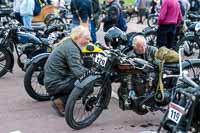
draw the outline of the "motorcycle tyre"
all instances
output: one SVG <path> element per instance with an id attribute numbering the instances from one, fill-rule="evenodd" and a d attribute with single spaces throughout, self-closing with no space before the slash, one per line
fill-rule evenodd
<path id="1" fill-rule="evenodd" d="M 42 64 L 43 65 L 45 64 L 46 60 L 47 59 L 42 59 L 44 60 L 40 60 L 38 63 L 34 63 L 30 64 L 26 70 L 26 72 L 24 78 L 24 86 L 26 91 L 30 97 L 38 101 L 46 101 L 50 100 L 50 97 L 46 91 L 46 94 L 48 95 L 42 95 L 37 93 L 31 84 L 31 81 L 34 71 L 37 70 L 38 65 Z"/>
<path id="2" fill-rule="evenodd" d="M 111 96 L 111 85 L 106 85 L 104 86 L 108 88 L 103 89 L 107 91 L 103 92 L 105 93 L 105 97 L 102 102 L 103 102 L 103 105 L 98 108 L 90 117 L 88 121 L 76 122 L 73 117 L 73 112 L 76 100 L 76 99 L 80 99 L 80 98 L 83 93 L 84 89 L 80 89 L 75 87 L 72 91 L 68 98 L 65 108 L 65 120 L 69 126 L 73 129 L 78 130 L 88 127 L 90 125 L 99 117 L 103 110 L 106 105 L 106 108 L 109 103 Z"/>
<path id="3" fill-rule="evenodd" d="M 7 70 L 11 64 L 12 63 L 11 59 L 12 60 L 10 56 L 10 55 L 6 49 L 2 48 L 0 48 L 0 52 L 2 52 L 3 53 L 5 58 L 4 59 L 6 61 L 5 65 L 0 71 L 0 77 L 4 76 L 9 70 Z M 2 59 L 1 59 L 2 62 L 4 60 Z"/>

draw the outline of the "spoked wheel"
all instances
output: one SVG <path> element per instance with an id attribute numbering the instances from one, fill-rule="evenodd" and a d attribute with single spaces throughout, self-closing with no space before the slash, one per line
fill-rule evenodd
<path id="1" fill-rule="evenodd" d="M 145 35 L 146 40 L 148 45 L 157 47 L 157 41 L 156 43 L 157 39 L 157 32 L 155 31 L 149 31 L 151 32 L 147 32 Z"/>
<path id="2" fill-rule="evenodd" d="M 147 25 L 150 27 L 155 27 L 157 25 L 158 15 L 152 14 L 151 16 L 150 14 L 147 20 Z"/>
<path id="3" fill-rule="evenodd" d="M 197 39 L 193 36 L 186 36 L 185 38 L 184 36 L 178 44 L 178 47 L 182 45 L 183 47 L 184 45 L 187 46 L 189 47 L 185 49 L 188 49 L 184 51 L 188 51 L 184 53 L 188 56 L 193 56 L 193 58 L 200 58 L 200 40 Z"/>
<path id="4" fill-rule="evenodd" d="M 58 25 L 62 25 L 63 24 L 64 26 L 64 23 L 62 19 L 60 18 L 50 18 L 52 19 L 48 20 L 47 25 L 46 23 L 47 27 L 48 28 L 52 26 Z"/>
<path id="5" fill-rule="evenodd" d="M 11 64 L 11 58 L 9 53 L 6 49 L 2 48 L 0 48 L 0 77 L 4 76 L 9 70 L 9 68 Z"/>
<path id="6" fill-rule="evenodd" d="M 25 89 L 29 96 L 36 100 L 41 101 L 51 100 L 50 99 L 50 97 L 45 88 L 44 83 L 44 67 L 46 60 L 47 59 L 44 59 L 42 60 L 37 63 L 30 64 L 26 71 L 24 78 L 24 85 Z"/>
<path id="7" fill-rule="evenodd" d="M 72 128 L 78 130 L 86 127 L 92 124 L 98 117 L 102 112 L 103 110 L 108 104 L 110 100 L 111 94 L 111 86 L 109 85 L 107 85 L 97 84 L 93 82 L 91 86 L 92 87 L 89 87 L 88 91 L 84 89 L 74 88 L 69 97 L 66 104 L 65 111 L 65 119 L 68 125 Z"/>

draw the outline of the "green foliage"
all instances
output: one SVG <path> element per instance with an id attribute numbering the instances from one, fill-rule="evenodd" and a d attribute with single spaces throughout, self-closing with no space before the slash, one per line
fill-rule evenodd
<path id="1" fill-rule="evenodd" d="M 133 4 L 135 0 L 123 0 L 125 1 L 125 5 L 133 5 Z M 100 3 L 103 3 L 104 0 L 100 0 Z"/>
<path id="2" fill-rule="evenodd" d="M 133 5 L 134 1 L 135 0 L 123 0 L 125 1 L 125 5 Z"/>

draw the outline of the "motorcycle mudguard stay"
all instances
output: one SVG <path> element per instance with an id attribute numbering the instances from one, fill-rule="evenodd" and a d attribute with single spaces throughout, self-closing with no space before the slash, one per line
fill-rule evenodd
<path id="1" fill-rule="evenodd" d="M 39 54 L 33 57 L 30 61 L 26 63 L 24 67 L 25 69 L 26 70 L 30 64 L 33 64 L 31 63 L 35 64 L 44 59 L 47 59 L 49 57 L 50 53 L 43 53 Z"/>
<path id="2" fill-rule="evenodd" d="M 11 64 L 10 65 L 7 69 L 11 71 L 9 72 L 12 72 L 14 65 L 14 56 L 12 50 L 10 48 L 6 48 L 6 50 L 9 54 L 11 60 Z"/>

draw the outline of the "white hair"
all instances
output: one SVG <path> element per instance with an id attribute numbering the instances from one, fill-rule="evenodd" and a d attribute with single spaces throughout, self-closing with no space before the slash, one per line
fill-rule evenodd
<path id="1" fill-rule="evenodd" d="M 132 42 L 132 46 L 135 47 L 138 41 L 138 40 L 142 40 L 143 41 L 145 46 L 147 45 L 146 42 L 146 38 L 145 40 L 144 36 L 140 35 L 136 35 L 133 39 Z"/>

